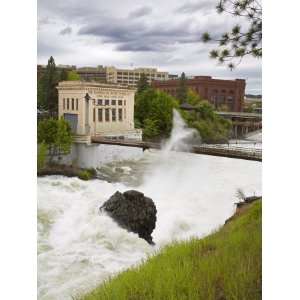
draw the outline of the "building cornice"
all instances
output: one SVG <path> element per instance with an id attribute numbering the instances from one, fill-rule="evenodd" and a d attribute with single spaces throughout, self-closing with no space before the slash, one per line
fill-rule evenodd
<path id="1" fill-rule="evenodd" d="M 130 91 L 135 92 L 137 88 L 117 84 L 105 83 L 88 82 L 80 81 L 60 81 L 57 87 L 58 90 L 76 90 L 81 89 L 79 90 L 86 89 L 96 89 L 99 91 L 115 90 L 118 91 Z"/>

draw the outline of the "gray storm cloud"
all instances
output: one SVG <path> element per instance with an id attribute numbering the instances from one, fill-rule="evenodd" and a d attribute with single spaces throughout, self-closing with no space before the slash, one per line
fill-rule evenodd
<path id="1" fill-rule="evenodd" d="M 72 28 L 68 26 L 68 27 L 65 28 L 60 31 L 61 36 L 62 35 L 71 34 L 72 32 Z"/>
<path id="2" fill-rule="evenodd" d="M 247 59 L 239 65 L 238 69 L 232 72 L 224 66 L 218 66 L 214 60 L 209 59 L 209 52 L 213 46 L 201 43 L 201 34 L 207 31 L 217 36 L 228 30 L 240 20 L 229 15 L 219 16 L 215 10 L 217 0 L 182 1 L 164 0 L 148 0 L 146 5 L 141 6 L 141 0 L 112 0 L 108 1 L 92 0 L 81 1 L 77 0 L 56 1 L 46 0 L 39 0 L 38 5 L 38 63 L 46 63 L 50 55 L 54 55 L 56 60 L 61 63 L 83 65 L 110 65 L 116 63 L 120 66 L 132 63 L 136 66 L 151 66 L 163 69 L 172 73 L 185 71 L 189 75 L 205 74 L 217 77 L 232 78 L 237 77 L 247 79 L 247 90 L 260 92 L 261 86 L 261 61 L 253 58 Z"/>
<path id="3" fill-rule="evenodd" d="M 145 16 L 151 14 L 152 10 L 152 8 L 147 6 L 143 7 L 142 7 L 135 10 L 129 13 L 129 18 L 136 18 Z"/>

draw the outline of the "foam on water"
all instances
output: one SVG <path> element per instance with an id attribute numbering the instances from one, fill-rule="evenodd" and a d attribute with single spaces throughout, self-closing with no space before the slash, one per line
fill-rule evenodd
<path id="1" fill-rule="evenodd" d="M 136 235 L 121 228 L 104 213 L 99 213 L 99 207 L 117 190 L 122 192 L 132 188 L 124 183 L 110 183 L 101 180 L 83 181 L 77 178 L 68 178 L 60 176 L 51 176 L 38 179 L 38 289 L 39 299 L 70 299 L 74 296 L 88 291 L 110 276 L 140 262 L 156 250 L 174 240 L 181 240 L 196 236 L 200 237 L 208 234 L 220 226 L 233 213 L 236 190 L 241 187 L 248 195 L 261 194 L 261 164 L 256 162 L 167 151 L 147 151 L 140 162 L 134 162 L 135 171 L 138 163 L 142 171 L 138 173 L 142 178 L 138 187 L 134 187 L 153 199 L 157 208 L 157 221 L 153 236 L 156 246 L 150 246 Z M 181 123 L 175 139 L 173 130 L 171 141 L 165 146 L 172 150 L 190 134 L 182 131 L 188 130 Z M 122 170 L 129 176 L 134 176 L 135 172 L 127 161 L 127 166 L 122 165 Z M 180 117 L 174 113 L 175 127 Z M 177 138 L 179 134 L 183 138 Z"/>

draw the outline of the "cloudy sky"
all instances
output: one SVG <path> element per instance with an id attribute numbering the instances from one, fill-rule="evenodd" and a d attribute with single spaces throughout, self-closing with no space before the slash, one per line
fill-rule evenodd
<path id="1" fill-rule="evenodd" d="M 51 55 L 55 58 L 56 64 L 68 64 L 82 66 L 113 65 L 120 68 L 143 67 L 154 67 L 160 70 L 178 74 L 184 72 L 188 75 L 208 75 L 219 78 L 243 78 L 247 80 L 246 93 L 261 93 L 261 61 L 253 58 L 245 58 L 235 71 L 231 71 L 225 66 L 220 66 L 213 60 L 208 57 L 209 52 L 214 46 L 201 43 L 201 34 L 206 31 L 216 34 L 221 34 L 240 21 L 229 15 L 218 15 L 215 10 L 216 0 L 192 0 L 188 1 L 164 0 L 108 0 L 66 0 L 62 1 L 44 0 L 38 0 L 38 64 L 45 64 Z"/>

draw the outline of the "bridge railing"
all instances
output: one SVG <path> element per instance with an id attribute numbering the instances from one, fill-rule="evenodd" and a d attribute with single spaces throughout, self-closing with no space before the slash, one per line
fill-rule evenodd
<path id="1" fill-rule="evenodd" d="M 261 161 L 262 157 L 262 149 L 256 148 L 249 148 L 245 147 L 231 146 L 231 144 L 202 144 L 198 145 L 191 145 L 192 149 L 188 152 L 203 154 L 228 157 L 235 158 L 248 159 Z M 124 146 L 135 147 L 143 148 L 143 150 L 148 149 L 161 149 L 161 144 L 159 143 L 140 141 L 129 140 L 119 139 L 111 139 L 96 137 L 92 137 L 92 142 L 99 143 Z"/>
<path id="2" fill-rule="evenodd" d="M 203 144 L 198 146 L 194 146 L 195 149 L 199 151 L 201 150 L 204 152 L 211 152 L 223 154 L 227 154 L 239 156 L 241 155 L 245 155 L 250 157 L 254 157 L 261 158 L 262 156 L 262 149 L 258 148 L 252 148 L 233 146 L 227 145 L 227 146 L 223 144 L 224 145 L 212 144 L 214 145 L 208 144 Z"/>

